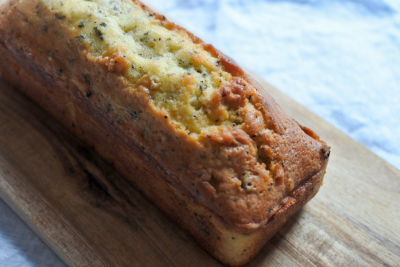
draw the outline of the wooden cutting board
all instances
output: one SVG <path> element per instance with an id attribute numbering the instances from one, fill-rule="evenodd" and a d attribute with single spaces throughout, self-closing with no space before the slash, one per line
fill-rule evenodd
<path id="1" fill-rule="evenodd" d="M 41 109 L 6 83 L 0 79 L 0 195 L 19 215 L 59 256 L 68 266 L 222 266 L 216 260 L 195 243 L 193 239 L 182 231 L 167 217 L 148 201 L 127 181 L 121 177 L 97 155 Z M 247 266 L 400 266 L 400 171 L 395 168 L 349 137 L 319 117 L 262 80 L 258 79 L 289 114 L 302 124 L 314 129 L 333 148 L 324 184 L 317 196 L 289 221 Z"/>

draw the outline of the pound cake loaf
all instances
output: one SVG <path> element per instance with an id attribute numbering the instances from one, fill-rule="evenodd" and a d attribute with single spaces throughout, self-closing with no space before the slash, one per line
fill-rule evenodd
<path id="1" fill-rule="evenodd" d="M 326 169 L 330 148 L 313 132 L 286 115 L 268 93 L 231 59 L 182 28 L 168 21 L 164 16 L 155 13 L 138 0 L 110 0 L 11 0 L 2 5 L 0 17 L 0 69 L 2 77 L 34 100 L 91 146 L 126 178 L 132 180 L 149 199 L 196 239 L 198 243 L 223 263 L 238 266 L 249 261 L 292 215 L 317 193 Z"/>

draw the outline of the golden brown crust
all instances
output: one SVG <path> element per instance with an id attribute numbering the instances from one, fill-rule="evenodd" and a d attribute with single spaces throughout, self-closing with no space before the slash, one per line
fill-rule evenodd
<path id="1" fill-rule="evenodd" d="M 77 98 L 78 105 L 76 127 L 71 128 L 78 136 L 89 144 L 95 146 L 98 152 L 107 160 L 112 163 L 119 172 L 136 183 L 139 189 L 154 203 L 190 234 L 208 251 L 224 263 L 234 266 L 244 264 L 254 257 L 264 245 L 282 226 L 286 221 L 317 193 L 321 185 L 325 169 L 309 178 L 287 198 L 285 205 L 269 220 L 267 224 L 250 234 L 243 234 L 229 228 L 215 213 L 192 201 L 188 196 L 173 188 L 163 179 L 147 169 L 144 164 L 142 155 L 138 157 L 131 152 L 136 149 L 124 135 L 102 118 L 88 106 L 86 101 Z M 9 78 L 13 85 L 19 88 L 34 99 L 42 99 L 41 105 L 55 117 L 61 116 L 53 108 L 51 100 L 43 98 L 40 92 L 48 92 L 53 90 L 47 83 L 43 84 L 25 73 L 19 66 L 14 64 L 4 53 L 0 53 L 0 68 L 4 76 Z"/>
<path id="2" fill-rule="evenodd" d="M 94 146 L 99 153 L 115 166 L 117 170 L 129 179 L 133 179 L 146 196 L 196 238 L 201 245 L 220 260 L 231 265 L 243 264 L 253 257 L 271 236 L 276 233 L 289 217 L 306 203 L 319 190 L 326 167 L 330 149 L 314 132 L 298 124 L 284 113 L 269 94 L 240 68 L 234 61 L 189 33 L 194 42 L 199 43 L 214 56 L 219 58 L 223 68 L 235 76 L 230 84 L 221 87 L 215 100 L 239 107 L 244 100 L 252 101 L 264 115 L 269 127 L 259 136 L 260 126 L 257 122 L 257 114 L 247 113 L 246 131 L 223 129 L 203 137 L 205 149 L 195 152 L 213 153 L 208 149 L 217 147 L 222 151 L 219 155 L 231 157 L 233 165 L 244 165 L 249 172 L 265 172 L 265 178 L 272 174 L 274 186 L 284 189 L 274 194 L 265 195 L 265 201 L 259 201 L 260 195 L 270 188 L 264 180 L 254 181 L 252 186 L 257 187 L 251 195 L 232 181 L 230 169 L 221 170 L 208 177 L 196 175 L 192 187 L 190 179 L 182 180 L 184 176 L 208 171 L 193 165 L 179 175 L 176 171 L 188 156 L 184 152 L 175 154 L 173 161 L 166 159 L 166 149 L 179 150 L 184 141 L 188 147 L 193 145 L 185 132 L 175 134 L 178 143 L 171 142 L 163 147 L 164 151 L 153 153 L 158 150 L 151 144 L 155 141 L 144 132 L 135 130 L 127 123 L 125 117 L 111 117 L 103 106 L 87 96 L 88 81 L 80 75 L 68 77 L 60 75 L 59 70 L 56 66 L 65 64 L 67 54 L 74 54 L 79 64 L 73 67 L 76 72 L 89 73 L 92 68 L 101 76 L 107 78 L 112 85 L 124 92 L 129 83 L 104 64 L 103 59 L 93 58 L 90 53 L 75 46 L 59 44 L 58 49 L 66 50 L 46 63 L 46 55 L 32 47 L 27 40 L 36 42 L 39 46 L 52 51 L 52 40 L 35 39 L 25 21 L 10 11 L 8 19 L 3 18 L 0 27 L 0 70 L 5 78 L 37 102 L 89 144 Z M 258 156 L 267 163 L 263 169 L 247 163 L 246 149 L 254 149 L 251 154 L 262 152 Z M 164 115 L 153 110 L 153 122 L 162 126 L 157 130 L 173 132 L 172 125 L 165 124 Z M 151 104 L 149 97 L 138 89 L 135 106 L 144 107 Z M 155 16 L 165 22 L 165 28 L 185 31 L 160 15 Z M 117 56 L 118 60 L 124 61 L 122 56 Z M 241 150 L 238 155 L 233 148 Z M 218 195 L 218 188 L 224 192 Z M 252 131 L 255 136 L 249 136 Z"/>
<path id="3" fill-rule="evenodd" d="M 265 113 L 271 116 L 269 121 L 273 130 L 288 139 L 297 139 L 297 135 L 301 134 L 296 127 L 297 123 L 286 115 L 275 101 L 262 87 L 262 86 L 244 72 L 233 59 L 232 59 L 213 47 L 212 45 L 206 44 L 201 40 L 189 32 L 188 33 L 194 42 L 202 44 L 205 50 L 209 51 L 214 56 L 220 58 L 220 63 L 226 71 L 230 72 L 233 76 L 242 78 L 248 83 L 254 85 L 257 91 L 257 96 L 260 98 L 258 102 L 264 103 Z M 322 158 L 325 159 L 327 151 L 329 150 L 325 142 L 321 141 L 317 135 L 309 129 L 299 125 L 301 130 L 302 130 L 313 139 L 320 142 L 311 144 L 314 145 L 319 145 L 322 152 L 321 156 L 322 165 L 326 164 Z M 171 29 L 174 29 L 186 31 L 186 30 L 174 24 L 167 26 Z M 307 155 L 301 155 L 303 148 L 299 148 L 297 156 L 310 159 Z M 300 165 L 304 166 L 317 165 L 319 164 L 307 162 L 302 162 Z M 249 125 L 255 120 L 251 117 L 248 122 Z M 282 158 L 277 164 L 281 164 L 286 160 Z M 290 126 L 292 131 L 285 129 L 283 129 Z M 146 8 L 149 12 L 153 12 L 150 9 Z M 259 132 L 254 131 L 254 134 Z M 242 97 L 249 97 L 246 95 Z"/>
<path id="4" fill-rule="evenodd" d="M 295 121 L 287 116 L 271 96 L 254 79 L 245 73 L 235 61 L 211 45 L 207 44 L 187 30 L 169 21 L 162 15 L 156 13 L 140 1 L 135 0 L 142 8 L 152 14 L 165 23 L 165 27 L 172 30 L 183 31 L 187 33 L 194 43 L 201 44 L 206 51 L 210 52 L 213 56 L 218 58 L 225 71 L 231 73 L 240 84 L 240 79 L 243 79 L 245 86 L 240 87 L 240 94 L 239 101 L 247 98 L 251 95 L 256 103 L 261 103 L 263 111 L 269 116 L 269 127 L 282 138 L 276 148 L 279 152 L 278 156 L 274 155 L 270 148 L 267 150 L 269 160 L 275 160 L 275 168 L 277 173 L 282 171 L 280 167 L 288 163 L 288 159 L 292 162 L 294 156 L 303 160 L 295 162 L 296 164 L 291 163 L 297 170 L 294 172 L 304 172 L 295 174 L 290 170 L 285 170 L 281 181 L 286 181 L 290 180 L 289 176 L 301 176 L 304 182 L 305 178 L 312 175 L 304 171 L 312 169 L 314 173 L 322 169 L 326 168 L 327 160 L 329 156 L 329 148 L 325 142 L 320 140 L 319 136 L 309 129 L 300 125 Z M 255 218 L 253 213 L 251 221 L 257 221 L 255 228 L 266 223 L 271 217 L 264 214 L 263 218 Z M 255 135 L 261 132 L 254 123 L 254 116 L 248 116 L 246 122 L 250 127 L 257 128 L 251 133 Z M 236 96 L 231 90 L 233 84 L 231 82 L 222 94 L 227 94 L 226 100 L 230 94 Z M 240 226 L 249 229 L 253 229 L 250 223 L 241 224 L 236 219 L 236 226 Z M 292 150 L 296 150 L 296 154 L 288 152 L 281 148 L 289 145 Z M 316 147 L 316 153 L 310 153 L 310 149 L 306 146 Z M 231 138 L 223 136 L 224 143 Z M 235 221 L 235 218 L 230 217 L 227 221 Z M 265 205 L 260 209 L 269 210 Z M 248 89 L 249 85 L 254 86 L 254 89 Z M 278 183 L 280 182 L 277 174 L 274 179 L 278 178 Z M 268 145 L 272 147 L 271 143 L 267 141 Z M 225 199 L 220 202 L 225 202 L 229 199 Z M 303 135 L 303 139 L 298 137 Z M 232 137 L 237 141 L 237 137 Z M 218 209 L 214 205 L 213 209 Z M 258 210 L 254 213 L 262 212 Z M 242 220 L 244 214 L 241 214 Z M 272 213 L 276 212 L 275 209 Z"/>

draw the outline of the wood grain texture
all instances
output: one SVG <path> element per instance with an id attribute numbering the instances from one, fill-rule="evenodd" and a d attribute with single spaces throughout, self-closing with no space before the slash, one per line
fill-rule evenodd
<path id="1" fill-rule="evenodd" d="M 0 195 L 49 246 L 70 266 L 222 266 L 200 247 L 168 218 L 149 202 L 130 184 L 67 130 L 37 106 L 6 83 L 0 79 Z M 290 219 L 284 227 L 247 266 L 343 266 L 347 265 L 368 266 L 400 266 L 400 209 L 398 203 L 400 188 L 400 172 L 370 151 L 276 89 L 253 75 L 273 96 L 286 112 L 302 124 L 313 129 L 333 147 L 324 185 L 317 196 L 297 214 Z"/>

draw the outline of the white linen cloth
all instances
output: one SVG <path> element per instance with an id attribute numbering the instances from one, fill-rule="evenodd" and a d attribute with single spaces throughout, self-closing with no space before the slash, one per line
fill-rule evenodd
<path id="1" fill-rule="evenodd" d="M 255 72 L 266 80 L 352 137 L 395 166 L 400 170 L 400 1 L 396 0 L 222 0 L 147 0 L 150 5 L 164 12 L 192 32 L 209 42 L 244 66 Z M 0 266 L 65 266 L 10 209 L 0 199 Z"/>

